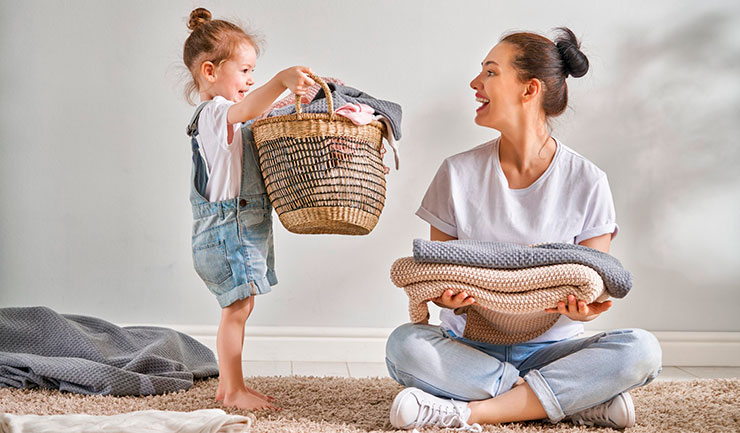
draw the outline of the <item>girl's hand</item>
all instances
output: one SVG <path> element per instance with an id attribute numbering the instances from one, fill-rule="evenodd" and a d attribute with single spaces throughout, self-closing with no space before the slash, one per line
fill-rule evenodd
<path id="1" fill-rule="evenodd" d="M 454 309 L 474 304 L 475 300 L 470 296 L 468 296 L 465 292 L 461 292 L 453 296 L 453 290 L 448 289 L 439 297 L 432 299 L 432 303 L 433 302 L 440 307 Z"/>
<path id="2" fill-rule="evenodd" d="M 551 313 L 559 313 L 564 315 L 575 321 L 591 321 L 610 308 L 612 304 L 612 301 L 599 302 L 595 302 L 587 305 L 584 301 L 578 299 L 577 303 L 574 295 L 569 295 L 567 307 L 565 302 L 559 302 L 557 308 L 549 308 L 544 311 Z"/>
<path id="3" fill-rule="evenodd" d="M 309 87 L 316 83 L 311 78 L 306 75 L 312 73 L 310 68 L 302 66 L 295 66 L 277 73 L 281 84 L 295 94 L 300 96 L 304 95 Z"/>

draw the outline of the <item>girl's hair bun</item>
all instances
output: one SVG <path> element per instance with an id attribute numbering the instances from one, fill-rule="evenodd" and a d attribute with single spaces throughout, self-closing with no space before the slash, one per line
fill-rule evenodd
<path id="1" fill-rule="evenodd" d="M 564 73 L 566 77 L 570 75 L 577 78 L 586 74 L 589 68 L 588 58 L 580 50 L 580 43 L 573 32 L 569 29 L 565 27 L 561 27 L 557 29 L 560 33 L 555 39 L 555 43 L 559 51 L 563 61 L 564 69 Z"/>
<path id="2" fill-rule="evenodd" d="M 193 10 L 190 14 L 189 20 L 187 25 L 188 29 L 192 31 L 198 26 L 202 24 L 211 20 L 212 16 L 211 12 L 204 8 L 198 8 Z"/>

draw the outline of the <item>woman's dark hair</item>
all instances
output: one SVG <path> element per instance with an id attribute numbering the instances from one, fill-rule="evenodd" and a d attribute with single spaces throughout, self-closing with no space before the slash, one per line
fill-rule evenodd
<path id="1" fill-rule="evenodd" d="M 523 82 L 535 78 L 539 80 L 544 84 L 543 95 L 543 108 L 547 116 L 556 116 L 562 113 L 567 107 L 568 95 L 566 79 L 568 76 L 579 77 L 585 75 L 589 67 L 588 59 L 580 50 L 580 43 L 573 32 L 564 26 L 556 29 L 557 34 L 554 42 L 547 38 L 538 34 L 522 32 L 507 35 L 500 40 L 513 45 L 517 48 L 511 64 L 518 72 L 519 79 Z"/>

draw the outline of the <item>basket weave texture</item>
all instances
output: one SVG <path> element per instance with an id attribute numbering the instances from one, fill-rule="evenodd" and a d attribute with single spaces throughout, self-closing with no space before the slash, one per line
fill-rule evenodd
<path id="1" fill-rule="evenodd" d="M 385 202 L 386 182 L 381 150 L 384 125 L 375 120 L 366 125 L 355 125 L 348 119 L 335 114 L 330 89 L 320 77 L 312 74 L 311 78 L 323 86 L 329 109 L 328 113 L 301 113 L 300 97 L 296 96 L 296 114 L 272 117 L 255 121 L 252 128 L 259 157 L 259 162 L 268 195 L 284 227 L 293 233 L 306 234 L 331 234 L 364 235 L 370 233 L 377 223 Z"/>

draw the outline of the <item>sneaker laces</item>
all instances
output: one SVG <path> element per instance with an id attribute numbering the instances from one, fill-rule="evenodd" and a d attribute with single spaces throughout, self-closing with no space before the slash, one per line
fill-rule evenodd
<path id="1" fill-rule="evenodd" d="M 442 405 L 438 403 L 426 403 L 421 405 L 417 418 L 414 424 L 415 427 L 412 433 L 418 433 L 416 427 L 420 427 L 430 425 L 458 431 L 470 431 L 478 433 L 482 432 L 482 428 L 477 422 L 472 425 L 467 424 L 463 417 L 461 409 L 456 405 L 454 400 L 452 400 L 452 407 L 446 405 Z"/>
<path id="2" fill-rule="evenodd" d="M 571 422 L 582 425 L 593 425 L 595 421 L 605 423 L 601 425 L 610 424 L 615 424 L 609 417 L 608 415 L 609 403 L 604 403 L 585 410 L 572 415 L 571 416 Z"/>

